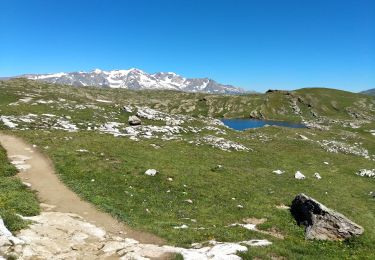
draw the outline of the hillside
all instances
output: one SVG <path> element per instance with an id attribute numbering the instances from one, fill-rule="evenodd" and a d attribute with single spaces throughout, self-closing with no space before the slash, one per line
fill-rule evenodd
<path id="1" fill-rule="evenodd" d="M 375 89 L 371 89 L 361 92 L 363 94 L 375 96 Z"/>
<path id="2" fill-rule="evenodd" d="M 375 208 L 373 192 L 375 178 L 356 175 L 362 169 L 373 169 L 375 158 L 375 97 L 330 89 L 315 88 L 292 91 L 271 91 L 265 94 L 221 95 L 202 93 L 189 93 L 170 90 L 152 90 L 106 89 L 90 87 L 81 88 L 22 79 L 0 81 L 0 128 L 2 132 L 21 137 L 51 159 L 61 180 L 80 197 L 134 228 L 160 236 L 172 245 L 188 247 L 206 245 L 209 241 L 234 242 L 256 239 L 271 242 L 263 247 L 255 247 L 238 254 L 245 259 L 259 258 L 264 259 L 322 259 L 347 258 L 368 259 L 372 257 L 375 238 Z M 343 242 L 305 240 L 303 227 L 298 226 L 288 210 L 294 197 L 301 192 L 305 193 L 346 216 L 363 227 L 365 231 L 363 235 Z M 237 131 L 226 127 L 221 123 L 220 118 L 260 118 L 304 123 L 308 128 L 266 127 Z M 261 220 L 252 231 L 243 227 L 249 219 Z M 129 125 L 128 118 L 137 114 L 143 124 L 135 126 Z M 144 174 L 149 169 L 155 169 L 159 172 L 155 177 Z M 299 181 L 294 176 L 298 170 L 307 177 Z M 314 177 L 319 172 L 321 179 Z M 276 174 L 277 169 L 284 173 Z"/>

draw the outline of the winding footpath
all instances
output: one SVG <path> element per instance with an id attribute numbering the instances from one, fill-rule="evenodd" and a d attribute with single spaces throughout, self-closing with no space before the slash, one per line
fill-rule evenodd
<path id="1" fill-rule="evenodd" d="M 205 247 L 201 246 L 195 249 L 186 249 L 163 245 L 164 241 L 155 235 L 135 230 L 116 220 L 108 214 L 98 210 L 92 205 L 84 201 L 61 182 L 56 175 L 51 161 L 37 150 L 37 148 L 25 142 L 20 138 L 2 133 L 0 133 L 0 144 L 6 149 L 9 160 L 19 169 L 19 177 L 25 185 L 36 191 L 42 210 L 41 215 L 23 218 L 32 221 L 31 225 L 14 236 L 0 229 L 0 255 L 14 255 L 22 259 L 77 259 L 172 259 L 174 253 L 181 253 L 185 259 L 240 259 L 235 252 L 247 251 L 247 246 L 263 246 L 271 243 L 265 240 L 257 240 L 243 241 L 239 243 L 224 243 L 212 241 Z"/>

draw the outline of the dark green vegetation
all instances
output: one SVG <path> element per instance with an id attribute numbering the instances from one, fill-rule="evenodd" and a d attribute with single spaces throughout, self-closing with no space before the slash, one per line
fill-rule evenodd
<path id="1" fill-rule="evenodd" d="M 16 168 L 8 162 L 5 151 L 1 146 L 0 149 L 0 215 L 4 222 L 7 227 L 12 231 L 16 231 L 21 229 L 27 226 L 27 222 L 22 220 L 17 214 L 20 214 L 24 216 L 31 216 L 39 214 L 39 205 L 37 201 L 34 193 L 30 191 L 27 187 L 22 184 L 19 179 L 13 176 L 17 173 Z"/>
<path id="2" fill-rule="evenodd" d="M 19 125 L 12 130 L 0 123 L 0 128 L 7 132 L 23 137 L 51 158 L 62 181 L 85 199 L 134 227 L 155 233 L 173 244 L 187 246 L 194 242 L 202 242 L 212 239 L 219 241 L 239 241 L 253 239 L 267 239 L 273 242 L 272 246 L 261 248 L 252 248 L 242 257 L 246 258 L 259 257 L 266 259 L 276 257 L 316 259 L 372 258 L 375 238 L 375 201 L 368 193 L 375 191 L 374 179 L 357 176 L 356 172 L 361 168 L 374 169 L 375 137 L 370 131 L 375 129 L 375 99 L 368 96 L 329 89 L 306 89 L 290 92 L 274 92 L 262 95 L 222 96 L 162 91 L 150 91 L 138 92 L 123 90 L 107 90 L 92 88 L 75 88 L 23 80 L 0 81 L 0 115 L 11 116 L 25 116 L 30 113 L 40 116 L 46 112 L 62 118 L 70 118 L 70 122 L 78 126 L 80 131 L 72 132 L 54 129 L 37 119 L 32 122 L 14 121 Z M 206 126 L 207 117 L 199 120 L 199 116 L 228 117 L 260 117 L 271 119 L 298 121 L 304 120 L 330 130 L 269 127 L 238 132 L 218 126 L 225 134 L 205 129 L 197 133 L 180 132 L 175 140 L 164 140 L 158 135 L 134 141 L 125 136 L 119 137 L 86 128 L 91 125 L 98 126 L 107 122 L 120 122 L 127 126 L 127 119 L 132 113 L 120 111 L 123 105 L 142 105 L 170 113 L 177 113 L 194 116 L 194 120 L 182 123 L 181 127 L 193 126 L 200 129 Z M 365 228 L 365 233 L 360 237 L 344 242 L 327 242 L 305 241 L 303 228 L 296 225 L 288 210 L 277 208 L 281 204 L 289 205 L 297 193 L 304 192 L 326 205 L 342 213 Z M 250 148 L 250 151 L 224 151 L 206 144 L 196 145 L 197 140 L 208 135 L 218 136 Z M 227 227 L 233 223 L 241 223 L 242 219 L 251 217 L 268 219 L 258 228 L 283 234 L 283 239 L 238 227 Z M 329 145 L 322 145 L 324 140 L 336 142 L 343 147 L 336 153 L 327 151 Z M 160 171 L 159 175 L 152 177 L 144 175 L 145 169 L 154 168 Z M 165 121 L 143 120 L 145 125 L 166 126 Z M 294 180 L 294 173 L 298 170 L 307 176 L 305 180 Z M 276 175 L 272 171 L 279 169 L 286 170 L 284 174 Z M 318 180 L 313 177 L 314 172 L 319 172 L 323 179 Z M 32 97 L 32 101 L 18 102 L 28 95 Z M 189 225 L 187 229 L 174 229 L 183 224 Z M 98 100 L 109 100 L 114 103 L 104 103 Z M 57 122 L 47 121 L 52 125 Z"/>

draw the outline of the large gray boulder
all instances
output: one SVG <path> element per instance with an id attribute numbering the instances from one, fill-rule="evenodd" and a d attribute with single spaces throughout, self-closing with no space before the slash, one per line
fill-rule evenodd
<path id="1" fill-rule="evenodd" d="M 325 206 L 312 198 L 305 195 L 302 193 L 296 196 L 292 203 L 291 212 L 299 225 L 305 225 L 305 239 L 330 240 L 343 240 L 354 236 L 358 236 L 365 232 L 363 228 L 350 220 L 343 215 Z"/>

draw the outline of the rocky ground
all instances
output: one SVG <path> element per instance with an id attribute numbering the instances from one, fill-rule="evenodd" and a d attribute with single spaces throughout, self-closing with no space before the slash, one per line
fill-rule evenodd
<path id="1" fill-rule="evenodd" d="M 251 258 L 271 259 L 298 258 L 314 259 L 321 258 L 367 258 L 371 255 L 375 231 L 373 227 L 374 219 L 370 213 L 374 206 L 373 186 L 375 151 L 375 99 L 362 95 L 326 89 L 311 89 L 292 91 L 272 91 L 263 95 L 224 96 L 167 92 L 133 92 L 125 90 L 100 90 L 92 88 L 82 89 L 17 80 L 0 83 L 0 127 L 4 133 L 24 138 L 30 144 L 28 148 L 33 154 L 16 153 L 10 159 L 20 172 L 19 176 L 28 188 L 37 189 L 37 184 L 25 172 L 37 169 L 29 161 L 37 151 L 48 156 L 56 168 L 57 177 L 80 197 L 131 226 L 162 237 L 171 247 L 141 240 L 132 236 L 124 237 L 100 223 L 96 223 L 82 212 L 63 211 L 56 202 L 46 203 L 57 207 L 43 210 L 41 214 L 24 218 L 34 221 L 29 228 L 13 233 L 22 245 L 9 245 L 3 250 L 21 255 L 33 254 L 30 247 L 37 248 L 27 236 L 34 237 L 39 244 L 44 243 L 43 236 L 58 237 L 67 242 L 50 243 L 47 254 L 87 254 L 91 257 L 144 257 L 157 256 L 167 253 L 178 253 L 189 259 L 222 257 L 226 259 Z M 339 243 L 305 241 L 304 228 L 297 226 L 288 209 L 295 195 L 302 191 L 348 217 L 363 227 L 365 231 L 360 237 Z M 304 123 L 308 128 L 294 129 L 272 126 L 242 131 L 236 131 L 225 126 L 218 119 L 224 117 L 248 117 L 290 121 Z M 62 227 L 52 219 L 61 219 L 62 223 L 73 223 Z M 64 243 L 72 243 L 70 248 L 62 248 Z M 0 193 L 0 210 L 3 205 Z M 87 231 L 82 231 L 82 226 L 87 227 Z"/>
<path id="2" fill-rule="evenodd" d="M 42 207 L 43 211 L 40 215 L 32 217 L 22 217 L 27 220 L 32 222 L 27 229 L 21 230 L 18 234 L 14 236 L 8 231 L 4 225 L 0 222 L 0 240 L 1 242 L 0 251 L 4 256 L 11 257 L 15 257 L 19 259 L 51 259 L 102 259 L 106 258 L 131 259 L 170 259 L 176 254 L 181 254 L 184 258 L 189 260 L 208 259 L 241 259 L 235 254 L 239 252 L 245 252 L 248 250 L 247 246 L 266 246 L 272 243 L 266 240 L 254 240 L 244 241 L 237 243 L 226 243 L 213 241 L 209 241 L 204 244 L 195 244 L 193 248 L 188 249 L 170 246 L 162 246 L 141 243 L 136 240 L 129 238 L 124 238 L 107 232 L 103 229 L 92 224 L 86 221 L 80 216 L 75 214 L 58 212 L 54 211 L 54 206 L 43 204 Z"/>

